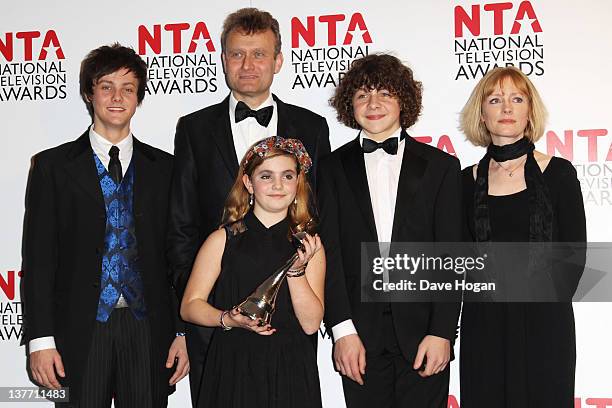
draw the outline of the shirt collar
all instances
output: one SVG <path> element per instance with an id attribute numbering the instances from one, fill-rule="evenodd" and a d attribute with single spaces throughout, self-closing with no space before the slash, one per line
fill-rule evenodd
<path id="1" fill-rule="evenodd" d="M 110 160 L 109 151 L 113 144 L 95 131 L 92 123 L 89 130 L 89 138 L 93 151 L 102 159 Z M 120 161 L 125 158 L 131 157 L 133 149 L 133 136 L 131 131 L 128 136 L 115 145 L 119 148 L 119 159 Z"/>

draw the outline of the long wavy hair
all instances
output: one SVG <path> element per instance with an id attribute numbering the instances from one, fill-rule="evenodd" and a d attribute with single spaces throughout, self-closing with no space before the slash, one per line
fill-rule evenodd
<path id="1" fill-rule="evenodd" d="M 316 225 L 311 208 L 311 201 L 312 191 L 306 175 L 303 169 L 300 169 L 299 163 L 294 155 L 283 150 L 274 147 L 267 150 L 263 158 L 256 154 L 246 163 L 247 154 L 241 161 L 239 172 L 229 193 L 225 203 L 222 221 L 222 225 L 230 224 L 243 218 L 251 208 L 249 201 L 249 193 L 243 182 L 243 175 L 252 176 L 258 166 L 268 159 L 279 156 L 284 156 L 291 157 L 295 162 L 297 174 L 297 181 L 296 200 L 288 207 L 288 213 L 290 228 L 288 232 L 288 239 L 292 233 L 305 231 L 310 234 L 314 233 Z"/>

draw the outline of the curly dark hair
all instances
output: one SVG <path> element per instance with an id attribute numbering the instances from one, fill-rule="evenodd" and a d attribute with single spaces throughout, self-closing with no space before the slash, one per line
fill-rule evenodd
<path id="1" fill-rule="evenodd" d="M 414 80 L 412 70 L 406 66 L 396 57 L 388 54 L 371 54 L 354 61 L 351 67 L 341 80 L 333 96 L 329 101 L 331 106 L 335 108 L 337 113 L 337 119 L 342 123 L 351 128 L 360 129 L 360 126 L 355 119 L 353 109 L 353 96 L 359 89 L 374 90 L 385 89 L 398 99 L 400 107 L 400 126 L 404 129 L 411 127 L 417 120 L 422 110 L 422 86 L 421 82 Z"/>

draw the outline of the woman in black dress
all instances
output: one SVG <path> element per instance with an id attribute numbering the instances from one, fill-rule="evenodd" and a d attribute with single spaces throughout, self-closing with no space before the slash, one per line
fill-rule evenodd
<path id="1" fill-rule="evenodd" d="M 181 315 L 186 321 L 215 328 L 205 365 L 198 407 L 241 408 L 249 406 L 261 408 L 302 407 L 322 407 L 316 360 L 316 338 L 311 337 L 319 328 L 323 315 L 323 296 L 325 269 L 325 256 L 319 237 L 314 233 L 306 174 L 312 163 L 300 140 L 271 137 L 259 142 L 249 149 L 241 163 L 239 174 L 226 202 L 223 218 L 223 227 L 211 234 L 202 246 L 196 258 L 181 306 Z M 260 326 L 259 322 L 241 314 L 236 307 L 297 251 L 291 241 L 291 233 L 308 232 L 303 242 L 304 250 L 298 250 L 299 259 L 295 261 L 279 291 L 271 323 Z M 213 301 L 208 301 L 214 287 Z"/>
<path id="2" fill-rule="evenodd" d="M 513 67 L 494 69 L 485 75 L 475 88 L 461 114 L 461 128 L 474 145 L 486 147 L 488 152 L 477 165 L 466 168 L 463 172 L 464 198 L 467 238 L 479 242 L 586 242 L 585 216 L 580 186 L 575 169 L 569 161 L 535 151 L 533 143 L 541 137 L 544 131 L 546 111 L 535 87 L 521 71 Z M 475 303 L 465 302 L 461 322 L 460 368 L 462 408 L 528 408 L 570 408 L 574 406 L 575 348 L 574 316 L 571 303 Z M 573 281 L 563 282 L 573 293 L 578 282 L 579 272 Z"/>

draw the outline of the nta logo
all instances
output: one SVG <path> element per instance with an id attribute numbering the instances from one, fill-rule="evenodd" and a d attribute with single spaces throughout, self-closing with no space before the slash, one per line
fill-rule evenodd
<path id="1" fill-rule="evenodd" d="M 481 33 L 481 5 L 471 5 L 471 13 L 469 13 L 461 6 L 456 6 L 454 10 L 455 30 L 455 37 L 463 37 L 464 33 L 462 28 L 466 27 L 473 36 L 479 36 Z M 509 34 L 518 34 L 525 26 L 530 25 L 531 29 L 534 33 L 543 32 L 540 24 L 530 1 L 523 1 L 519 5 L 515 15 L 511 30 Z M 512 10 L 514 4 L 510 2 L 504 2 L 502 3 L 495 3 L 485 4 L 483 8 L 493 20 L 493 35 L 504 35 L 504 13 L 508 10 Z"/>
<path id="2" fill-rule="evenodd" d="M 587 140 L 587 162 L 597 162 L 601 160 L 599 152 L 606 152 L 604 161 L 608 162 L 612 161 L 612 144 L 608 137 L 608 129 L 583 129 L 576 132 L 577 136 Z M 564 158 L 570 161 L 574 161 L 574 130 L 565 130 L 563 133 L 563 142 L 557 133 L 551 130 L 546 133 L 547 139 L 547 153 L 551 155 L 560 155 Z"/>
<path id="3" fill-rule="evenodd" d="M 19 285 L 16 282 L 16 276 L 20 278 L 24 275 L 22 272 L 9 271 L 6 273 L 6 277 L 0 274 L 0 288 L 8 300 L 15 300 L 16 287 Z"/>
<path id="4" fill-rule="evenodd" d="M 192 30 L 190 23 L 177 23 L 165 24 L 163 27 L 165 35 L 162 35 L 162 24 L 153 25 L 152 33 L 145 25 L 138 26 L 138 53 L 141 55 L 147 55 L 147 46 L 155 54 L 160 54 L 162 50 L 162 39 L 171 40 L 173 53 L 177 54 L 185 52 L 188 53 L 195 53 L 198 48 L 204 48 L 209 52 L 214 52 L 215 48 L 207 27 L 204 22 L 197 22 Z M 189 44 L 186 50 L 183 49 L 183 36 L 184 32 L 190 36 Z"/>
<path id="5" fill-rule="evenodd" d="M 454 79 L 475 79 L 486 74 L 490 69 L 501 66 L 515 66 L 528 75 L 540 76 L 544 74 L 544 46 L 542 36 L 542 27 L 533 7 L 531 1 L 522 1 L 515 10 L 515 6 L 512 2 L 489 3 L 482 6 L 477 4 L 471 6 L 470 10 L 460 6 L 454 6 L 454 53 L 457 59 L 458 68 Z M 509 18 L 513 18 L 511 28 L 509 24 Z"/>
<path id="6" fill-rule="evenodd" d="M 162 24 L 156 24 L 151 27 L 140 25 L 137 30 L 138 36 L 138 52 L 147 63 L 149 80 L 145 90 L 149 94 L 191 94 L 217 91 L 217 64 L 214 44 L 206 24 L 201 21 L 191 24 L 186 22 Z"/>
<path id="7" fill-rule="evenodd" d="M 361 12 L 355 12 L 351 14 L 333 14 L 316 16 L 307 16 L 304 20 L 294 16 L 291 20 L 291 66 L 293 77 L 292 89 L 299 88 L 319 88 L 337 85 L 354 60 L 369 54 L 368 46 L 372 43 L 372 37 Z M 341 40 L 341 44 L 337 44 Z"/>
<path id="8" fill-rule="evenodd" d="M 25 31 L 13 33 L 11 32 L 5 33 L 3 41 L 0 37 L 0 53 L 7 62 L 12 62 L 15 56 L 15 49 L 23 50 L 23 57 L 25 61 L 32 61 L 34 51 L 38 51 L 37 60 L 46 60 L 49 53 L 48 48 L 54 49 L 57 59 L 65 59 L 64 54 L 57 35 L 54 30 L 50 30 L 45 33 L 42 41 L 42 45 L 39 46 L 40 40 L 34 41 L 42 36 L 40 31 Z"/>
<path id="9" fill-rule="evenodd" d="M 308 16 L 306 19 L 306 25 L 297 17 L 291 18 L 291 48 L 298 48 L 300 44 L 300 38 L 310 47 L 315 46 L 317 37 L 316 32 L 315 16 Z M 360 13 L 355 13 L 351 15 L 348 26 L 344 31 L 344 35 L 342 45 L 351 45 L 356 34 L 361 36 L 362 42 L 368 44 L 373 42 L 362 14 Z M 333 46 L 337 45 L 338 35 L 338 23 L 346 20 L 346 15 L 342 14 L 334 14 L 332 15 L 324 15 L 318 17 L 319 26 L 324 29 L 326 25 L 327 37 L 327 46 Z"/>
<path id="10" fill-rule="evenodd" d="M 67 78 L 66 71 L 63 65 L 65 61 L 65 56 L 57 34 L 55 30 L 50 29 L 46 31 L 30 31 L 8 32 L 0 35 L 0 102 L 13 101 L 26 101 L 60 99 L 66 99 L 66 90 Z"/>

